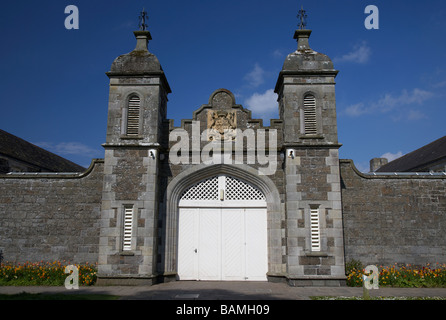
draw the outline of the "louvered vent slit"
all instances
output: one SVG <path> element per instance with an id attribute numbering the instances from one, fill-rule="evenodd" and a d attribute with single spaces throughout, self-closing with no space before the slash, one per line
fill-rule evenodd
<path id="1" fill-rule="evenodd" d="M 133 215 L 133 207 L 125 207 L 124 218 L 124 225 L 123 246 L 123 250 L 126 251 L 131 250 L 132 244 L 132 235 Z"/>
<path id="2" fill-rule="evenodd" d="M 304 99 L 304 112 L 305 134 L 309 135 L 316 134 L 317 134 L 316 113 L 316 104 L 315 97 L 311 95 L 310 96 L 306 96 Z"/>
<path id="3" fill-rule="evenodd" d="M 140 103 L 140 99 L 137 97 L 131 97 L 129 101 L 128 109 L 127 124 L 127 135 L 134 136 L 139 134 L 139 125 Z"/>
<path id="4" fill-rule="evenodd" d="M 311 250 L 314 251 L 319 251 L 321 250 L 320 237 L 320 232 L 319 213 L 319 209 L 311 209 L 310 213 L 311 233 Z"/>

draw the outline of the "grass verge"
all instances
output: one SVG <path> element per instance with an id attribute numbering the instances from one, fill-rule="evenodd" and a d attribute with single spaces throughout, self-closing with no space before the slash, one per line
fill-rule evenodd
<path id="1" fill-rule="evenodd" d="M 386 297 L 380 296 L 376 297 L 370 297 L 369 301 L 370 300 L 446 300 L 446 297 L 421 297 L 393 296 Z M 347 296 L 311 296 L 310 299 L 313 300 L 364 300 L 363 297 L 359 296 L 345 297 Z"/>
<path id="2" fill-rule="evenodd" d="M 115 300 L 119 299 L 119 296 L 110 295 L 102 294 L 51 294 L 33 293 L 29 293 L 23 292 L 18 294 L 0 294 L 0 300 Z"/>

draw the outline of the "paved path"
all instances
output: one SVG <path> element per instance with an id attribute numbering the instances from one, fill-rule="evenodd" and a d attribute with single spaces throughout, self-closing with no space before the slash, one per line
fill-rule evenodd
<path id="1" fill-rule="evenodd" d="M 259 282 L 234 282 L 178 281 L 150 286 L 103 286 L 81 287 L 77 290 L 68 290 L 64 287 L 0 287 L 0 294 L 15 294 L 23 292 L 32 293 L 102 294 L 118 295 L 123 300 L 310 300 L 310 296 L 362 296 L 362 288 L 338 287 L 291 287 L 283 283 Z M 382 288 L 370 291 L 370 296 L 428 296 L 432 297 L 437 296 L 446 297 L 446 288 Z"/>

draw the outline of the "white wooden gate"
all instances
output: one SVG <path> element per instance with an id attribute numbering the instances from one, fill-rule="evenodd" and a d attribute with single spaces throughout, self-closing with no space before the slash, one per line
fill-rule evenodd
<path id="1" fill-rule="evenodd" d="M 267 265 L 267 214 L 265 197 L 258 189 L 247 183 L 235 178 L 227 176 L 218 176 L 202 181 L 188 189 L 184 192 L 179 204 L 178 273 L 180 280 L 233 280 L 266 281 Z"/>

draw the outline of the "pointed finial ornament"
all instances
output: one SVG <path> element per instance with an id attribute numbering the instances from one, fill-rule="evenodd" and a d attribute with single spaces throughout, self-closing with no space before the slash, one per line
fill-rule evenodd
<path id="1" fill-rule="evenodd" d="M 139 19 L 139 30 L 142 31 L 146 31 L 148 26 L 147 26 L 146 22 L 148 19 L 148 15 L 144 8 L 140 14 Z"/>
<path id="2" fill-rule="evenodd" d="M 307 22 L 307 17 L 306 12 L 303 8 L 303 6 L 301 6 L 301 10 L 299 10 L 297 18 L 299 19 L 299 25 L 298 25 L 300 30 L 304 30 L 306 28 Z"/>

